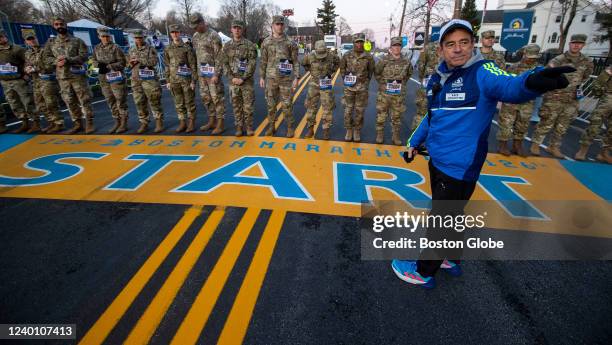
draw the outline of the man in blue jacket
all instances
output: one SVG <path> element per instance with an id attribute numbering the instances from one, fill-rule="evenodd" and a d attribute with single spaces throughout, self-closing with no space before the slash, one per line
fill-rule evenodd
<path id="1" fill-rule="evenodd" d="M 535 98 L 547 91 L 566 87 L 569 83 L 562 73 L 572 72 L 573 68 L 563 67 L 531 70 L 517 76 L 509 74 L 498 67 L 493 61 L 484 59 L 478 50 L 474 50 L 474 35 L 471 25 L 466 21 L 454 18 L 441 28 L 438 53 L 443 59 L 427 85 L 428 112 L 409 139 L 407 158 L 412 159 L 419 147 L 425 143 L 430 156 L 429 166 L 432 195 L 432 209 L 430 214 L 455 215 L 463 213 L 463 208 L 473 193 L 487 154 L 490 125 L 498 102 L 511 103 L 523 103 Z M 392 268 L 398 277 L 406 282 L 430 288 L 435 286 L 434 275 L 440 267 L 455 277 L 462 273 L 458 260 L 448 260 L 441 253 L 427 255 L 423 257 L 439 259 L 411 261 L 393 260 Z M 443 201 L 457 201 L 451 204 Z"/>

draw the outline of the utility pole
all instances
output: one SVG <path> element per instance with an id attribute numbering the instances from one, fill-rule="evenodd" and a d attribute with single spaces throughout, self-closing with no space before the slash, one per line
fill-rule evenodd
<path id="1" fill-rule="evenodd" d="M 389 41 L 390 47 L 391 45 L 390 41 L 391 42 L 393 26 L 393 21 L 392 23 L 393 18 L 391 14 L 389 18 L 390 25 L 389 30 L 390 30 L 389 35 Z"/>
<path id="2" fill-rule="evenodd" d="M 399 32 L 399 36 L 402 36 L 404 21 L 405 12 L 407 3 L 407 0 L 404 0 L 402 13 L 400 23 Z"/>
<path id="3" fill-rule="evenodd" d="M 461 14 L 462 2 L 462 0 L 455 0 L 454 11 L 453 15 L 453 19 L 455 19 L 460 18 Z"/>

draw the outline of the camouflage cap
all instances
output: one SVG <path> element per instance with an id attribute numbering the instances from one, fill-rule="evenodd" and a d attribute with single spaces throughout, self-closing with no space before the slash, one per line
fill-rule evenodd
<path id="1" fill-rule="evenodd" d="M 361 41 L 361 42 L 365 42 L 365 34 L 363 33 L 357 33 L 353 35 L 353 42 L 355 43 Z"/>
<path id="2" fill-rule="evenodd" d="M 36 38 L 36 36 L 34 32 L 29 30 L 28 31 L 24 31 L 22 34 L 23 39 L 26 40 L 30 39 L 31 38 Z"/>
<path id="3" fill-rule="evenodd" d="M 315 42 L 315 56 L 320 59 L 322 59 L 326 57 L 328 52 L 325 43 L 325 41 L 321 40 Z"/>
<path id="4" fill-rule="evenodd" d="M 100 26 L 96 30 L 98 35 L 101 36 L 110 36 L 110 32 L 108 28 Z"/>
<path id="5" fill-rule="evenodd" d="M 190 16 L 190 26 L 191 28 L 195 28 L 199 23 L 204 22 L 204 19 L 201 13 L 197 12 Z"/>
<path id="6" fill-rule="evenodd" d="M 172 24 L 168 26 L 169 32 L 181 32 L 180 27 L 178 24 Z"/>
<path id="7" fill-rule="evenodd" d="M 495 38 L 495 31 L 493 30 L 482 31 L 481 36 L 483 38 Z"/>
<path id="8" fill-rule="evenodd" d="M 573 42 L 580 43 L 586 43 L 587 39 L 587 35 L 583 34 L 573 34 L 570 39 L 570 43 L 575 43 Z"/>
<path id="9" fill-rule="evenodd" d="M 402 46 L 402 38 L 400 37 L 393 37 L 391 40 L 391 46 L 398 45 Z"/>
<path id="10" fill-rule="evenodd" d="M 280 15 L 274 15 L 273 18 L 273 24 L 285 24 L 285 17 Z"/>
<path id="11" fill-rule="evenodd" d="M 233 20 L 231 24 L 231 27 L 237 27 L 244 28 L 244 22 L 240 20 Z"/>
<path id="12" fill-rule="evenodd" d="M 135 38 L 144 38 L 145 36 L 144 31 L 139 29 L 132 31 L 132 36 Z"/>
<path id="13" fill-rule="evenodd" d="M 523 48 L 524 50 L 525 57 L 528 58 L 536 59 L 540 57 L 540 51 L 541 49 L 539 45 L 535 44 L 529 44 Z"/>

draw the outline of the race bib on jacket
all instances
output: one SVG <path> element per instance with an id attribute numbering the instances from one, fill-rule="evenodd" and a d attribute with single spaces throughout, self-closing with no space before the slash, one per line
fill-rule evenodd
<path id="1" fill-rule="evenodd" d="M 139 69 L 138 74 L 139 78 L 142 80 L 151 80 L 155 79 L 155 74 L 153 70 L 149 69 Z"/>
<path id="2" fill-rule="evenodd" d="M 248 60 L 246 59 L 240 59 L 237 66 L 238 68 L 238 72 L 241 73 L 245 73 L 247 68 Z"/>
<path id="3" fill-rule="evenodd" d="M 86 70 L 84 65 L 71 65 L 69 69 L 70 73 L 74 75 L 84 75 L 86 74 Z"/>
<path id="4" fill-rule="evenodd" d="M 43 80 L 52 81 L 56 80 L 56 75 L 53 73 L 49 74 L 39 74 L 40 79 Z"/>
<path id="5" fill-rule="evenodd" d="M 192 74 L 192 72 L 190 68 L 186 66 L 178 66 L 176 74 L 177 76 L 185 78 L 191 78 Z"/>
<path id="6" fill-rule="evenodd" d="M 215 72 L 215 67 L 208 64 L 201 64 L 200 67 L 200 76 L 209 78 L 214 76 Z"/>
<path id="7" fill-rule="evenodd" d="M 17 66 L 14 66 L 9 63 L 8 63 L 4 65 L 0 65 L 0 75 L 3 76 L 17 76 L 19 75 Z"/>
<path id="8" fill-rule="evenodd" d="M 293 68 L 293 64 L 286 59 L 281 59 L 278 65 L 278 68 L 280 75 L 287 76 L 291 75 Z"/>
<path id="9" fill-rule="evenodd" d="M 117 71 L 113 71 L 105 74 L 106 81 L 112 84 L 115 83 L 119 83 L 123 81 L 124 79 L 123 75 L 121 72 Z"/>
<path id="10" fill-rule="evenodd" d="M 331 90 L 332 88 L 332 79 L 328 76 L 325 77 L 320 79 L 319 80 L 319 86 L 320 90 Z"/>
<path id="11" fill-rule="evenodd" d="M 401 82 L 397 80 L 392 80 L 394 81 L 388 82 L 386 84 L 385 93 L 388 94 L 393 95 L 400 94 L 402 87 L 402 86 Z"/>
<path id="12" fill-rule="evenodd" d="M 344 86 L 349 87 L 355 86 L 357 79 L 358 78 L 351 73 L 350 73 L 344 77 Z"/>

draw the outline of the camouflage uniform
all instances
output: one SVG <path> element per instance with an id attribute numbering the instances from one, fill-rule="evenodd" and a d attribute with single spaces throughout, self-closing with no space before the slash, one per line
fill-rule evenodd
<path id="1" fill-rule="evenodd" d="M 416 101 L 416 112 L 412 122 L 411 131 L 415 130 L 418 125 L 427 112 L 427 107 L 426 86 L 430 76 L 434 74 L 439 63 L 439 59 L 437 51 L 438 44 L 435 42 L 431 42 L 425 47 L 424 47 L 419 56 L 417 62 L 417 67 L 421 83 L 421 87 L 417 88 L 415 97 Z"/>
<path id="2" fill-rule="evenodd" d="M 344 93 L 342 101 L 344 108 L 344 125 L 347 130 L 359 131 L 363 125 L 364 114 L 368 103 L 369 84 L 374 72 L 375 62 L 371 54 L 366 52 L 357 53 L 353 50 L 343 55 L 340 64 L 340 76 L 345 80 L 344 85 Z M 354 85 L 350 86 L 346 84 L 346 76 L 352 76 L 356 77 Z M 365 40 L 364 34 L 356 34 L 353 39 L 353 43 Z M 353 119 L 353 110 L 356 116 Z"/>
<path id="3" fill-rule="evenodd" d="M 24 79 L 25 49 L 19 46 L 8 43 L 5 45 L 0 45 L 0 64 L 4 68 L 0 72 L 0 82 L 6 99 L 16 117 L 22 121 L 22 127 L 15 132 L 21 132 L 29 128 L 28 119 L 34 121 L 35 111 L 35 107 L 32 95 L 32 90 Z M 5 32 L 1 29 L 0 35 L 6 36 Z M 5 120 L 0 118 L 0 123 L 4 124 Z"/>
<path id="4" fill-rule="evenodd" d="M 483 52 L 482 47 L 480 48 L 480 52 L 485 60 L 493 60 L 499 68 L 504 69 L 505 69 L 505 60 L 504 53 L 497 51 L 493 49 L 487 53 Z M 490 30 L 482 32 L 481 37 L 484 38 L 493 38 L 495 37 L 495 33 L 493 30 Z"/>
<path id="5" fill-rule="evenodd" d="M 310 71 L 312 77 L 309 83 L 308 95 L 305 101 L 306 114 L 308 133 L 305 137 L 312 137 L 314 127 L 316 120 L 316 114 L 320 105 L 322 109 L 322 127 L 324 131 L 324 139 L 329 139 L 329 129 L 332 125 L 332 113 L 335 106 L 335 102 L 332 77 L 338 68 L 339 62 L 338 56 L 332 53 L 328 52 L 324 41 L 317 41 L 315 44 L 315 51 L 304 57 L 302 64 L 306 71 Z"/>
<path id="6" fill-rule="evenodd" d="M 383 137 L 384 125 L 390 111 L 391 114 L 391 121 L 394 145 L 401 145 L 399 138 L 399 133 L 401 125 L 401 119 L 406 110 L 406 87 L 413 70 L 410 61 L 403 57 L 394 58 L 390 53 L 377 63 L 375 69 L 375 77 L 379 85 L 378 89 L 376 109 L 377 111 L 376 125 L 377 135 L 377 143 L 382 143 Z M 395 36 L 391 42 L 392 45 L 397 44 L 401 44 L 401 38 Z"/>
<path id="7" fill-rule="evenodd" d="M 558 90 L 545 94 L 540 112 L 540 121 L 534 131 L 532 142 L 535 144 L 541 145 L 546 135 L 552 130 L 549 146 L 551 151 L 558 151 L 561 144 L 561 141 L 569 126 L 571 121 L 576 117 L 578 110 L 577 90 L 581 84 L 585 82 L 593 71 L 593 61 L 581 53 L 577 56 L 570 56 L 568 51 L 550 60 L 549 65 L 554 67 L 563 66 L 572 66 L 578 71 L 564 74 L 570 83 L 565 89 Z M 563 157 L 562 155 L 556 154 L 557 157 Z"/>
<path id="8" fill-rule="evenodd" d="M 195 92 L 191 87 L 191 83 L 197 79 L 196 60 L 192 49 L 181 41 L 179 43 L 171 42 L 164 50 L 164 54 L 165 76 L 168 83 L 170 83 L 170 90 L 175 102 L 176 109 L 179 120 L 183 121 L 187 118 L 195 120 L 196 112 L 195 99 Z M 181 75 L 177 74 L 181 66 L 190 70 L 184 69 L 185 75 Z M 169 28 L 172 30 L 178 30 L 178 24 L 175 29 Z M 192 75 L 187 75 L 189 71 Z"/>
<path id="9" fill-rule="evenodd" d="M 71 118 L 75 126 L 69 133 L 75 133 L 81 129 L 81 120 L 84 116 L 87 121 L 86 133 L 92 133 L 94 129 L 93 124 L 94 115 L 91 103 L 92 94 L 88 84 L 88 81 L 84 64 L 87 60 L 88 56 L 88 52 L 87 47 L 81 39 L 65 34 L 49 39 L 45 45 L 43 54 L 47 65 L 56 66 L 56 77 L 59 83 L 62 99 L 67 106 L 70 112 Z M 62 66 L 57 66 L 57 58 L 61 56 L 66 56 L 66 63 Z"/>
<path id="10" fill-rule="evenodd" d="M 297 44 L 289 39 L 287 35 L 283 35 L 277 38 L 270 36 L 264 39 L 261 46 L 260 75 L 266 82 L 266 90 L 267 112 L 269 126 L 266 135 L 273 135 L 276 121 L 276 108 L 279 101 L 280 100 L 288 128 L 288 133 L 293 131 L 293 114 L 292 81 L 299 78 L 298 49 Z M 273 22 L 284 23 L 284 17 L 280 16 L 274 16 Z M 283 69 L 281 73 L 281 66 Z"/>
<path id="11" fill-rule="evenodd" d="M 591 87 L 592 96 L 599 99 L 597 106 L 589 118 L 590 124 L 586 131 L 582 134 L 580 141 L 580 145 L 590 146 L 595 138 L 599 133 L 603 122 L 607 122 L 607 133 L 603 140 L 602 151 L 603 152 L 611 147 L 612 143 L 612 75 L 609 74 L 604 70 L 593 83 Z"/>
<path id="12" fill-rule="evenodd" d="M 92 56 L 93 66 L 99 70 L 98 80 L 103 94 L 111 110 L 112 117 L 115 119 L 116 125 L 114 129 L 111 133 L 124 131 L 124 123 L 126 123 L 128 115 L 127 96 L 127 85 L 124 70 L 126 66 L 126 58 L 124 52 L 117 44 L 111 42 L 107 44 L 100 43 L 94 47 Z M 97 30 L 99 35 L 110 35 L 108 29 L 102 28 Z M 121 127 L 119 127 L 119 121 L 121 121 Z"/>
<path id="13" fill-rule="evenodd" d="M 209 121 L 224 119 L 225 112 L 224 85 L 221 76 L 222 72 L 220 71 L 221 67 L 220 55 L 222 47 L 221 40 L 217 32 L 209 28 L 204 33 L 195 32 L 192 38 L 192 42 L 197 61 L 199 79 L 200 93 L 202 100 L 209 114 Z M 191 23 L 199 23 L 202 19 L 201 15 L 195 15 Z M 215 70 L 213 72 L 204 72 L 203 67 L 207 65 Z M 218 77 L 218 82 L 213 84 L 210 79 L 213 75 Z"/>
<path id="14" fill-rule="evenodd" d="M 242 136 L 242 131 L 246 130 L 248 135 L 253 135 L 254 90 L 253 77 L 257 62 L 257 48 L 253 43 L 244 37 L 237 41 L 233 39 L 225 44 L 222 50 L 221 59 L 223 71 L 228 78 L 230 95 L 233 109 L 237 134 Z M 243 84 L 235 85 L 232 82 L 233 77 L 243 80 Z M 231 26 L 243 26 L 243 22 L 235 21 Z"/>
<path id="15" fill-rule="evenodd" d="M 529 122 L 533 110 L 534 102 L 533 100 L 528 102 L 519 104 L 503 104 L 499 117 L 500 128 L 497 134 L 497 139 L 500 141 L 507 141 L 512 138 L 515 140 L 523 140 L 528 130 Z M 537 60 L 532 58 L 532 59 L 523 58 L 518 64 L 511 66 L 508 70 L 509 73 L 519 74 L 532 69 L 539 65 Z"/>
<path id="16" fill-rule="evenodd" d="M 131 79 L 131 86 L 134 100 L 138 114 L 139 122 L 146 126 L 149 122 L 149 104 L 153 116 L 156 121 L 160 120 L 163 121 L 163 111 L 161 103 L 162 91 L 157 72 L 156 67 L 158 63 L 158 55 L 156 49 L 145 43 L 140 47 L 134 46 L 129 49 L 128 56 L 130 60 L 136 60 L 137 62 L 131 65 L 132 70 Z M 141 31 L 134 32 L 134 37 L 143 37 Z"/>
<path id="17" fill-rule="evenodd" d="M 29 74 L 32 79 L 33 83 L 34 98 L 36 109 L 36 114 L 43 113 L 48 125 L 46 129 L 50 129 L 53 124 L 63 128 L 64 120 L 59 110 L 59 86 L 56 79 L 54 69 L 46 64 L 43 57 L 43 48 L 37 46 L 33 46 L 27 51 L 25 56 L 26 60 L 26 66 L 31 66 L 33 72 Z"/>

